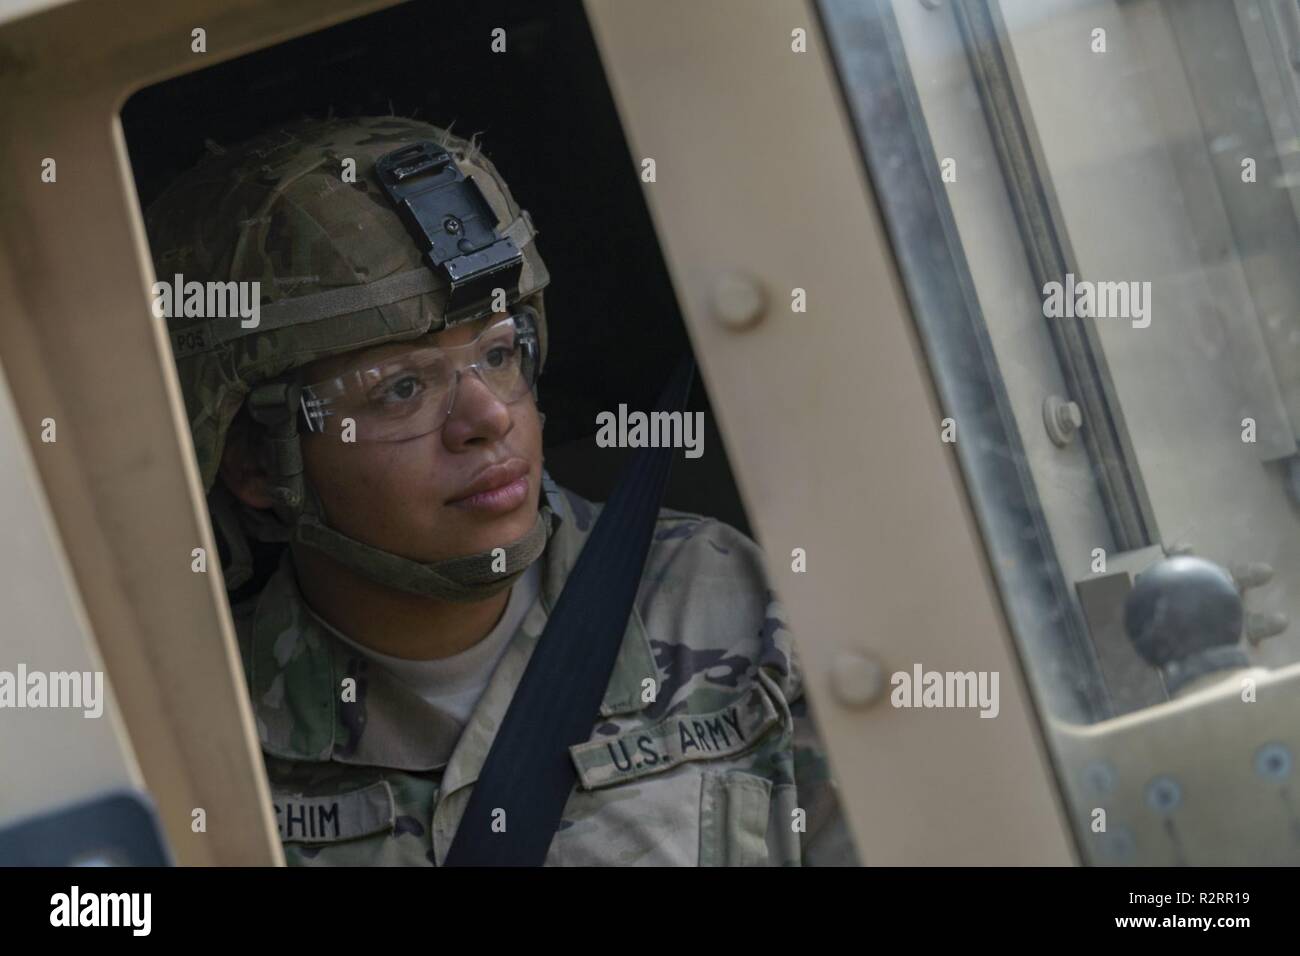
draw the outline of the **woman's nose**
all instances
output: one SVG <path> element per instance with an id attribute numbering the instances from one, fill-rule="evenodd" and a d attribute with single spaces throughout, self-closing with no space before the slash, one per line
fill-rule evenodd
<path id="1" fill-rule="evenodd" d="M 510 407 L 492 392 L 473 369 L 460 369 L 457 373 L 457 380 L 447 423 L 444 427 L 444 442 L 453 450 L 473 443 L 498 439 L 511 429 Z"/>

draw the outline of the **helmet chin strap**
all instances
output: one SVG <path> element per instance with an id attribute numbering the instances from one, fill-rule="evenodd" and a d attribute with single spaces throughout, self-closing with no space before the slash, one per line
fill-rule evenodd
<path id="1" fill-rule="evenodd" d="M 297 421 L 300 390 L 295 383 L 277 382 L 256 387 L 249 397 L 250 415 L 267 427 L 270 437 L 273 509 L 279 521 L 288 528 L 292 548 L 309 547 L 369 580 L 407 593 L 458 603 L 472 603 L 489 598 L 512 585 L 543 552 L 552 529 L 555 514 L 543 498 L 533 527 L 518 540 L 497 548 L 428 563 L 411 560 L 358 541 L 328 526 L 319 497 L 305 479 Z"/>
<path id="2" fill-rule="evenodd" d="M 417 562 L 357 541 L 326 525 L 321 516 L 319 499 L 308 485 L 307 506 L 299 516 L 291 532 L 291 546 L 312 548 L 371 581 L 408 593 L 458 603 L 470 603 L 484 600 L 511 586 L 543 552 L 552 527 L 553 511 L 544 502 L 531 529 L 517 540 L 502 547 L 428 563 Z"/>

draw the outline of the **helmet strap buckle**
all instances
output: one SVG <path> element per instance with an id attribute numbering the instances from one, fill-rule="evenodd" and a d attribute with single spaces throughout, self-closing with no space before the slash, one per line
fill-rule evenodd
<path id="1" fill-rule="evenodd" d="M 280 381 L 262 384 L 252 389 L 247 402 L 250 416 L 267 429 L 271 453 L 270 495 L 273 509 L 277 517 L 291 528 L 301 514 L 305 500 L 304 470 L 300 437 L 298 431 L 298 415 L 302 406 L 301 386 L 297 383 Z"/>

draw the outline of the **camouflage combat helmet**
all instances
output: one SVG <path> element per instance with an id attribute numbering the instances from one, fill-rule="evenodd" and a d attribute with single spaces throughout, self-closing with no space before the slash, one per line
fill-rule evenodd
<path id="1" fill-rule="evenodd" d="M 535 245 L 536 229 L 478 145 L 434 126 L 398 116 L 300 121 L 227 149 L 209 144 L 210 155 L 170 185 L 149 208 L 145 218 L 159 284 L 259 282 L 260 318 L 251 328 L 238 316 L 172 315 L 166 318 L 203 484 L 217 523 L 233 550 L 248 556 L 215 480 L 229 427 L 246 402 L 251 415 L 271 431 L 274 520 L 238 509 L 242 533 L 316 548 L 373 580 L 408 591 L 453 600 L 477 600 L 506 587 L 542 552 L 551 521 L 544 505 L 532 532 L 507 548 L 507 574 L 490 571 L 491 552 L 424 564 L 378 550 L 327 527 L 318 499 L 303 477 L 294 371 L 320 358 L 391 341 L 411 339 L 503 310 L 501 306 L 527 308 L 535 320 L 539 365 L 545 361 L 546 326 L 542 292 L 550 278 Z M 226 573 L 231 589 L 248 575 L 237 569 Z M 441 213 L 439 202 L 455 205 L 459 216 Z"/>

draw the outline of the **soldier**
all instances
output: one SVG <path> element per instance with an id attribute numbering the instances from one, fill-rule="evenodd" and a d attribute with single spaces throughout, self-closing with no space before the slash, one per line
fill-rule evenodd
<path id="1" fill-rule="evenodd" d="M 556 485 L 545 472 L 535 386 L 548 348 L 543 291 L 549 280 L 531 221 L 477 145 L 433 126 L 395 117 L 301 122 L 209 156 L 160 195 L 146 216 L 158 276 L 168 281 L 260 282 L 260 318 L 175 317 L 169 328 L 209 508 L 220 539 L 240 649 L 286 857 L 293 864 L 443 864 L 495 734 L 555 603 L 602 507 Z M 577 777 L 545 863 L 731 865 L 857 862 L 810 718 L 791 639 L 752 540 L 717 520 L 665 509 L 659 514 L 639 589 L 589 741 L 569 748 Z M 287 544 L 266 584 L 247 596 L 254 554 Z"/>

